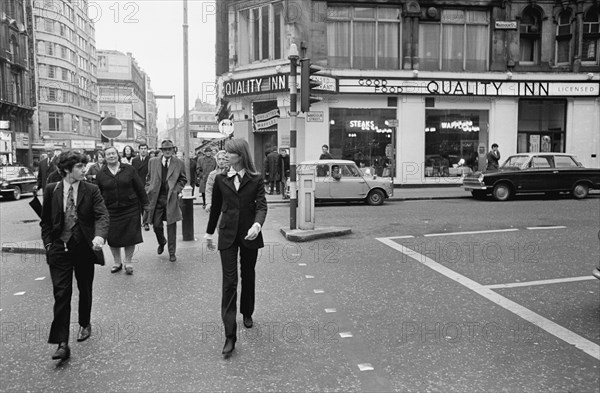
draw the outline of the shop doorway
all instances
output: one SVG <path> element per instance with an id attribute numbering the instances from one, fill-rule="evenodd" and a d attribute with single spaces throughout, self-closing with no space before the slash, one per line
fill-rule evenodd
<path id="1" fill-rule="evenodd" d="M 264 173 L 263 167 L 266 154 L 265 154 L 268 148 L 277 148 L 277 144 L 278 138 L 277 131 L 270 131 L 268 132 L 255 133 L 254 136 L 255 143 L 254 144 L 254 158 L 257 169 L 262 173 Z"/>

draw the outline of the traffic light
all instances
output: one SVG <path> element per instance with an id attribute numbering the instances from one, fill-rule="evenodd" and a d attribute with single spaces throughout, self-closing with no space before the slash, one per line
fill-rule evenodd
<path id="1" fill-rule="evenodd" d="M 311 64 L 309 59 L 301 59 L 301 81 L 300 85 L 301 93 L 301 112 L 308 112 L 312 103 L 320 102 L 324 98 L 311 95 L 314 89 L 321 86 L 321 82 L 311 78 L 311 76 L 323 70 L 323 68 L 319 66 Z"/>

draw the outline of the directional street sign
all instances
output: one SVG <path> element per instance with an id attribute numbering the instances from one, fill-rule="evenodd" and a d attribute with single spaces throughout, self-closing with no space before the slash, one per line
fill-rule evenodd
<path id="1" fill-rule="evenodd" d="M 106 117 L 100 124 L 100 131 L 103 136 L 108 139 L 114 139 L 118 137 L 121 133 L 123 128 L 121 121 L 119 119 L 112 117 Z"/>

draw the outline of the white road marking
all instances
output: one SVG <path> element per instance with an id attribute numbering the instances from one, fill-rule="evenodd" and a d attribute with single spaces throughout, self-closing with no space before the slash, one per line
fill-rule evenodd
<path id="1" fill-rule="evenodd" d="M 524 287 L 531 286 L 552 284 L 559 283 L 573 282 L 589 280 L 596 280 L 595 276 L 582 276 L 580 277 L 574 277 L 555 279 L 542 280 L 523 282 L 519 282 L 502 284 L 498 284 L 484 285 L 484 287 L 491 289 L 497 289 L 519 287 Z"/>
<path id="2" fill-rule="evenodd" d="M 307 266 L 307 264 L 305 263 L 298 263 L 298 266 Z"/>
<path id="3" fill-rule="evenodd" d="M 526 229 L 531 230 L 538 230 L 555 229 L 564 229 L 567 227 L 565 226 L 544 226 L 542 227 L 526 227 Z"/>
<path id="4" fill-rule="evenodd" d="M 341 338 L 349 338 L 353 337 L 353 334 L 350 332 L 340 332 L 339 334 Z"/>
<path id="5" fill-rule="evenodd" d="M 360 371 L 373 371 L 374 369 L 374 367 L 369 363 L 365 363 L 361 364 L 358 364 L 358 367 Z"/>
<path id="6" fill-rule="evenodd" d="M 416 236 L 410 235 L 405 235 L 407 236 L 402 236 L 390 237 L 387 239 L 402 239 L 413 238 Z"/>
<path id="7" fill-rule="evenodd" d="M 425 256 L 386 238 L 377 238 L 377 240 L 400 252 L 439 273 L 461 284 L 471 290 L 533 324 L 564 341 L 578 348 L 598 360 L 600 360 L 600 346 L 549 320 L 519 304 L 516 303 L 498 294 L 491 289 L 472 280 L 444 266 Z"/>
<path id="8" fill-rule="evenodd" d="M 309 275 L 305 275 L 305 278 L 310 279 L 314 279 L 314 276 Z"/>
<path id="9" fill-rule="evenodd" d="M 327 313 L 333 313 L 337 312 L 336 308 L 326 308 L 325 311 Z"/>
<path id="10" fill-rule="evenodd" d="M 36 280 L 34 281 L 40 281 L 45 279 L 45 277 L 39 277 L 34 279 Z"/>
<path id="11" fill-rule="evenodd" d="M 23 291 L 22 292 L 18 292 L 14 293 L 14 296 L 21 296 L 25 294 L 27 292 Z"/>
<path id="12" fill-rule="evenodd" d="M 509 229 L 485 230 L 479 231 L 471 231 L 459 232 L 441 233 L 425 234 L 422 236 L 426 237 L 445 236 L 461 235 L 472 234 L 496 233 L 507 232 L 514 232 L 520 230 L 517 228 L 511 228 Z"/>
<path id="13" fill-rule="evenodd" d="M 314 293 L 317 294 L 323 293 L 326 292 L 322 289 L 314 289 Z"/>

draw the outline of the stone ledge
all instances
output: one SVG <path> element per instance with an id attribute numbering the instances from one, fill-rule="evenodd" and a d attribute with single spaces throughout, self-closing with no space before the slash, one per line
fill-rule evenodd
<path id="1" fill-rule="evenodd" d="M 351 229 L 344 227 L 323 227 L 319 228 L 315 228 L 314 230 L 303 230 L 299 229 L 291 230 L 288 228 L 281 228 L 280 231 L 284 236 L 287 240 L 297 242 L 304 242 L 322 238 L 326 238 L 339 236 L 343 236 L 351 233 Z"/>

